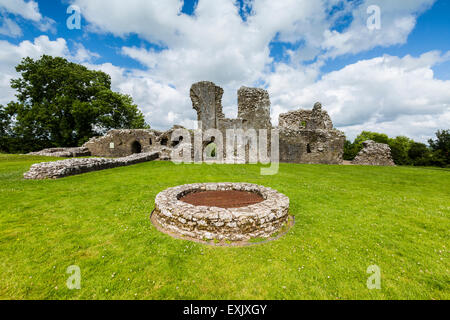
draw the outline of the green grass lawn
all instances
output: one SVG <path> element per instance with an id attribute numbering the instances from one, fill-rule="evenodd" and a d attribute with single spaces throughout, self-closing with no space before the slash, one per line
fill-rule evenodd
<path id="1" fill-rule="evenodd" d="M 26 181 L 21 178 L 33 163 L 50 160 L 42 157 L 0 155 L 0 298 L 5 299 L 450 299 L 449 251 L 450 207 L 450 171 L 430 168 L 338 166 L 281 164 L 279 174 L 272 176 L 261 176 L 257 165 L 175 165 L 170 162 L 152 162 L 80 175 L 52 181 Z M 156 230 L 149 220 L 156 194 L 169 187 L 194 182 L 249 182 L 271 187 L 287 195 L 291 202 L 291 213 L 296 219 L 296 225 L 282 239 L 264 244 L 238 248 L 216 247 L 175 239 Z M 368 278 L 367 267 L 375 264 L 381 268 L 381 290 L 369 290 L 365 284 Z M 66 268 L 77 264 L 81 269 L 81 290 L 68 290 Z"/>

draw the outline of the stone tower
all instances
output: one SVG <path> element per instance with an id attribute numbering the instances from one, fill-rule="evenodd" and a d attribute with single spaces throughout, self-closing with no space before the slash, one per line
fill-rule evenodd
<path id="1" fill-rule="evenodd" d="M 255 129 L 271 129 L 270 114 L 270 110 L 271 104 L 268 92 L 263 89 L 255 88 L 241 87 L 238 91 L 238 118 L 243 119 L 247 121 L 247 127 Z"/>
<path id="2" fill-rule="evenodd" d="M 202 129 L 206 130 L 211 128 L 218 129 L 219 127 L 219 120 L 225 118 L 222 109 L 222 97 L 224 92 L 223 89 L 211 82 L 207 81 L 203 81 L 193 84 L 190 90 L 190 96 L 192 101 L 193 107 L 197 112 L 198 120 L 202 122 Z"/>

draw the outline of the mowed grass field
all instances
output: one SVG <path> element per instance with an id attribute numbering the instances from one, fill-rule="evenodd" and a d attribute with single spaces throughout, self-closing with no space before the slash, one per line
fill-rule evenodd
<path id="1" fill-rule="evenodd" d="M 34 163 L 56 159 L 43 157 L 0 155 L 0 299 L 9 299 L 450 299 L 449 251 L 450 245 L 450 171 L 430 168 L 337 166 L 281 164 L 278 175 L 261 177 L 258 165 L 175 165 L 170 162 L 154 162 L 85 174 L 52 181 L 25 181 L 21 176 Z M 175 239 L 156 230 L 149 220 L 156 194 L 169 187 L 193 182 L 250 182 L 274 188 L 290 197 L 291 214 L 295 216 L 295 226 L 283 238 L 269 243 L 239 248 L 216 247 Z M 369 265 L 378 265 L 381 270 L 381 290 L 369 290 L 366 285 Z M 69 290 L 65 284 L 70 275 L 65 271 L 72 264 L 81 268 L 81 290 Z"/>

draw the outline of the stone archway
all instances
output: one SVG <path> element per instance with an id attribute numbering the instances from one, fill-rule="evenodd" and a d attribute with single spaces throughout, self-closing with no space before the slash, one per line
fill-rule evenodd
<path id="1" fill-rule="evenodd" d="M 138 154 L 142 152 L 142 148 L 141 144 L 137 141 L 134 141 L 131 146 L 131 152 L 134 154 Z"/>
<path id="2" fill-rule="evenodd" d="M 176 140 L 172 141 L 171 146 L 174 147 L 175 147 L 181 143 L 182 143 L 183 139 L 183 136 L 178 137 L 178 140 Z"/>
<path id="3" fill-rule="evenodd" d="M 213 160 L 217 159 L 217 146 L 215 142 L 215 137 L 212 137 L 208 140 L 210 141 L 206 141 L 203 143 L 204 157 L 207 157 L 203 160 Z"/>
<path id="4" fill-rule="evenodd" d="M 214 142 L 210 142 L 205 148 L 205 151 L 207 159 L 207 160 L 216 159 L 217 159 L 217 146 Z"/>

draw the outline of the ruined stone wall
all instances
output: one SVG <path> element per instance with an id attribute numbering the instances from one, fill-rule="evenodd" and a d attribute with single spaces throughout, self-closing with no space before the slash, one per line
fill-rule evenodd
<path id="1" fill-rule="evenodd" d="M 236 130 L 241 129 L 245 131 L 249 129 L 268 129 L 268 144 L 270 148 L 270 130 L 272 127 L 270 120 L 270 100 L 268 92 L 262 89 L 256 88 L 241 87 L 238 91 L 238 117 L 234 119 L 225 118 L 222 111 L 222 101 L 223 89 L 210 82 L 202 81 L 191 86 L 191 95 L 192 105 L 198 116 L 198 120 L 202 122 L 202 130 L 217 129 L 221 132 L 223 139 L 223 147 L 224 159 L 226 155 L 226 146 L 227 142 L 226 133 L 227 129 L 232 129 Z M 246 155 L 244 160 L 248 163 L 249 157 L 248 142 L 245 146 Z M 237 140 L 235 141 L 235 150 L 239 148 Z M 206 148 L 207 142 L 204 145 Z"/>
<path id="2" fill-rule="evenodd" d="M 341 132 L 333 128 L 331 119 L 320 103 L 316 103 L 312 110 L 298 110 L 279 115 L 280 145 L 280 162 L 296 163 L 341 164 L 343 160 L 343 155 L 345 139 L 345 135 Z"/>
<path id="3" fill-rule="evenodd" d="M 238 118 L 243 119 L 246 123 L 247 127 L 255 129 L 269 129 L 272 127 L 270 117 L 270 110 L 271 104 L 268 92 L 266 90 L 255 88 L 241 87 L 238 91 Z"/>
<path id="4" fill-rule="evenodd" d="M 333 124 L 330 117 L 320 103 L 316 103 L 312 110 L 299 110 L 280 115 L 279 121 L 280 139 L 280 162 L 341 164 L 343 160 L 343 152 L 345 137 L 343 133 L 333 128 Z M 211 82 L 200 82 L 193 85 L 191 89 L 191 96 L 193 107 L 198 112 L 198 119 L 203 122 L 203 129 L 219 129 L 223 137 L 224 158 L 226 154 L 226 129 L 241 129 L 248 133 L 247 129 L 255 129 L 258 135 L 257 140 L 259 140 L 259 129 L 268 129 L 267 137 L 268 145 L 267 155 L 269 155 L 271 146 L 270 131 L 272 127 L 270 117 L 270 97 L 265 89 L 242 87 L 238 90 L 238 119 L 229 119 L 223 117 L 221 99 L 224 91 Z M 245 143 L 245 161 L 249 162 L 249 146 L 248 139 Z M 238 147 L 236 143 L 235 150 Z"/>
<path id="5" fill-rule="evenodd" d="M 92 156 L 103 157 L 124 157 L 136 153 L 144 152 L 144 150 L 156 142 L 158 136 L 154 130 L 138 129 L 140 130 L 126 130 L 121 129 L 117 130 L 110 130 L 105 136 L 92 138 L 82 146 L 89 149 L 92 155 Z M 140 146 L 140 152 L 137 152 L 139 148 Z"/>
<path id="6" fill-rule="evenodd" d="M 395 164 L 392 157 L 391 152 L 389 145 L 375 142 L 371 140 L 363 142 L 363 148 L 358 154 L 352 162 L 352 164 L 357 165 L 362 165 L 385 166 L 394 166 Z"/>
<path id="7" fill-rule="evenodd" d="M 298 129 L 280 128 L 280 161 L 288 163 L 328 164 L 341 164 L 343 160 L 343 151 L 345 140 L 345 136 L 337 130 L 326 130 L 320 129 L 316 130 Z"/>
<path id="8" fill-rule="evenodd" d="M 222 109 L 222 103 L 223 89 L 215 85 L 214 83 L 206 81 L 202 81 L 192 85 L 190 92 L 190 96 L 192 101 L 193 107 L 197 112 L 198 117 L 198 121 L 202 121 L 202 129 L 208 129 L 212 128 L 217 129 L 219 128 L 219 119 L 223 119 L 224 115 Z"/>
<path id="9" fill-rule="evenodd" d="M 311 130 L 322 129 L 329 130 L 333 129 L 333 125 L 331 119 L 326 111 L 322 110 L 322 105 L 319 103 L 315 103 L 313 110 L 297 110 L 282 114 L 279 117 L 279 126 L 284 128 L 295 129 L 304 129 Z"/>
<path id="10" fill-rule="evenodd" d="M 149 129 L 142 129 L 126 130 L 122 129 L 109 131 L 105 136 L 92 138 L 82 146 L 88 149 L 92 156 L 101 157 L 123 157 L 138 153 L 159 151 L 163 148 L 170 148 L 176 145 L 179 142 L 171 142 L 172 132 L 178 128 L 183 128 L 180 126 L 174 126 L 173 128 L 165 132 Z"/>
<path id="11" fill-rule="evenodd" d="M 226 159 L 226 152 L 227 138 L 226 134 L 227 130 L 231 129 L 238 130 L 236 129 L 241 129 L 245 130 L 246 126 L 244 120 L 239 118 L 235 119 L 234 119 L 225 118 L 220 120 L 219 125 L 219 129 L 222 135 L 223 139 L 223 158 Z M 238 148 L 237 141 L 236 142 L 236 149 Z"/>

